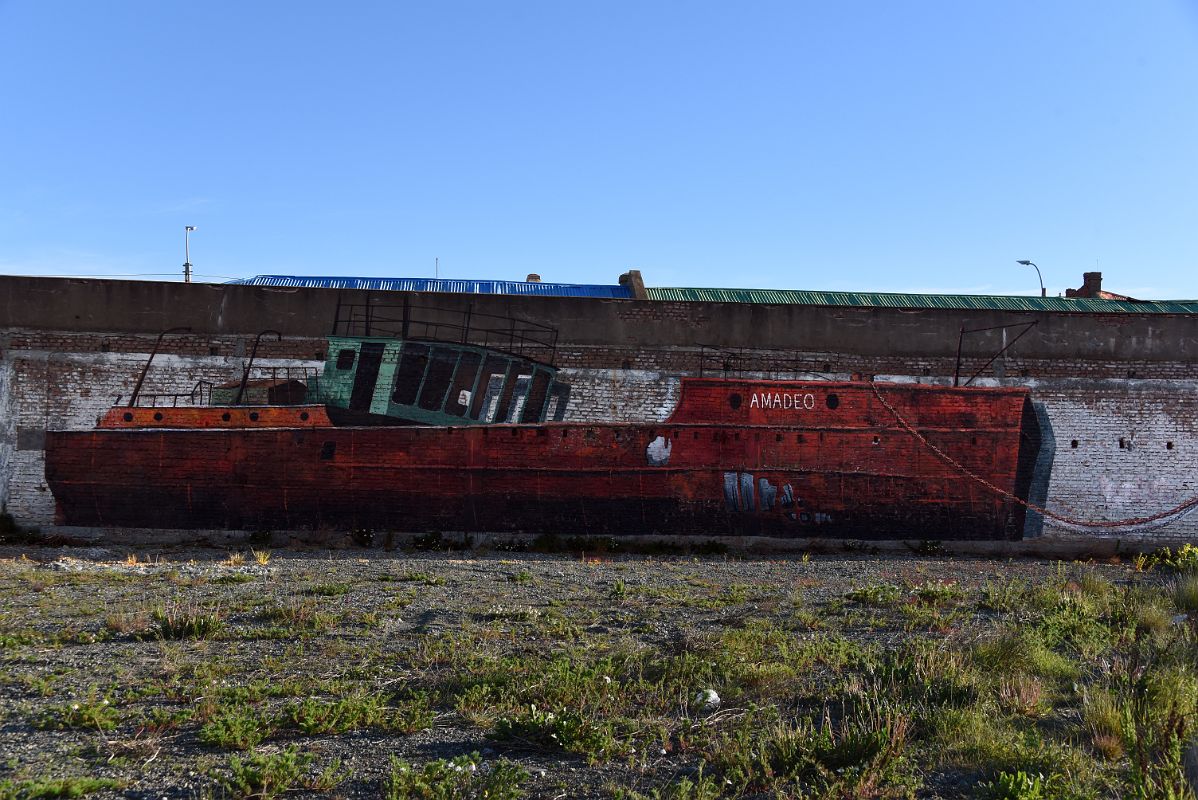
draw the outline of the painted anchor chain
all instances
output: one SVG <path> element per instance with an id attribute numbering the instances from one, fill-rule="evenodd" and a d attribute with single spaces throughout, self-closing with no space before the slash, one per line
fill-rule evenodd
<path id="1" fill-rule="evenodd" d="M 1181 519 L 1198 509 L 1198 496 L 1192 497 L 1172 508 L 1152 515 L 1111 521 L 1101 520 L 1086 520 L 1062 515 L 1027 501 L 977 475 L 927 439 L 912 426 L 883 396 L 874 381 L 869 384 L 875 396 L 904 430 L 941 460 L 965 476 L 1003 498 L 1014 502 L 1068 529 L 1086 531 L 1097 529 L 1128 529 L 1137 528 L 1146 530 L 1164 525 Z"/>

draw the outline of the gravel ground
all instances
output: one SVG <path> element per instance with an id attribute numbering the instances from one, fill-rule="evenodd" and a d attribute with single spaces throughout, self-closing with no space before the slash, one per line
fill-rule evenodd
<path id="1" fill-rule="evenodd" d="M 646 794 L 694 773 L 699 756 L 678 745 L 674 734 L 652 749 L 593 758 L 516 737 L 495 737 L 492 723 L 463 714 L 449 687 L 467 685 L 471 671 L 509 657 L 547 657 L 618 648 L 670 655 L 755 623 L 775 626 L 798 644 L 836 637 L 864 647 L 888 648 L 920 635 L 964 649 L 987 633 L 997 617 L 974 601 L 991 586 L 1058 583 L 1084 571 L 1118 583 L 1137 579 L 1129 565 L 857 554 L 758 558 L 389 552 L 365 549 L 327 552 L 249 551 L 0 547 L 0 784 L 79 775 L 113 780 L 93 796 L 165 798 L 238 794 L 226 786 L 242 748 L 206 743 L 200 732 L 214 698 L 273 717 L 305 696 L 335 696 L 365 691 L 406 701 L 429 689 L 430 726 L 358 725 L 337 733 L 311 733 L 280 725 L 252 750 L 273 755 L 293 746 L 311 758 L 300 784 L 322 785 L 317 773 L 339 762 L 339 770 L 320 789 L 293 787 L 290 794 L 377 797 L 396 757 L 415 764 L 477 752 L 483 774 L 504 758 L 524 768 L 523 790 L 536 798 L 611 797 L 628 788 Z M 847 591 L 872 585 L 950 586 L 960 601 L 953 611 L 911 624 L 911 616 L 845 601 Z M 749 695 L 735 688 L 697 683 L 686 691 L 716 690 L 726 695 L 723 707 L 698 709 L 690 698 L 680 697 L 667 729 L 693 717 L 714 724 L 746 712 Z M 923 797 L 970 795 L 977 774 L 930 766 L 915 792 Z M 156 610 L 219 617 L 219 630 L 164 639 Z M 467 668 L 453 662 L 465 647 L 478 650 Z"/>

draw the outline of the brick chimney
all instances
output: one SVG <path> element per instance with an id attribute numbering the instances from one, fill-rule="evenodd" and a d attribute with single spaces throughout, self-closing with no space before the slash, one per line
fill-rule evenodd
<path id="1" fill-rule="evenodd" d="M 541 282 L 541 278 L 539 274 L 531 273 L 527 275 L 526 282 Z"/>
<path id="2" fill-rule="evenodd" d="M 619 284 L 630 289 L 634 299 L 647 299 L 647 295 L 642 277 L 639 270 L 631 270 L 619 276 Z"/>
<path id="3" fill-rule="evenodd" d="M 1066 297 L 1089 298 L 1097 298 L 1102 297 L 1102 272 L 1085 272 L 1083 275 L 1083 284 L 1081 288 L 1077 289 L 1066 289 Z"/>

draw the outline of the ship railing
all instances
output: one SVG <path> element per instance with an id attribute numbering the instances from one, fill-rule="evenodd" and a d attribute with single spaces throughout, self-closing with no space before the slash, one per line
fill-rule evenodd
<path id="1" fill-rule="evenodd" d="M 369 302 L 361 304 L 338 304 L 332 335 L 354 337 L 393 337 L 407 340 L 418 339 L 474 345 L 505 352 L 545 363 L 553 363 L 559 331 L 550 326 L 509 316 L 476 312 L 471 305 L 464 310 L 417 304 L 406 301 L 401 304 L 385 304 Z"/>
<path id="2" fill-rule="evenodd" d="M 133 403 L 133 407 L 156 407 L 203 406 L 209 404 L 214 383 L 199 379 L 189 392 L 162 392 L 154 393 L 140 392 Z M 129 405 L 124 401 L 124 395 L 114 395 L 114 406 Z"/>
<path id="3" fill-rule="evenodd" d="M 254 366 L 250 372 L 249 381 L 271 380 L 275 381 L 282 380 L 294 380 L 306 384 L 317 379 L 320 371 L 318 367 L 308 366 Z"/>
<path id="4" fill-rule="evenodd" d="M 700 345 L 698 372 L 700 377 L 746 378 L 778 380 L 829 379 L 832 373 L 840 372 L 839 355 L 822 353 L 799 353 L 789 350 L 741 348 L 729 348 L 711 345 Z"/>

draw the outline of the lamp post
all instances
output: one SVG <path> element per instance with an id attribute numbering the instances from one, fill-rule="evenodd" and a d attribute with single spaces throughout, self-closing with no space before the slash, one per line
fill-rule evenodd
<path id="1" fill-rule="evenodd" d="M 1017 263 L 1024 266 L 1032 266 L 1036 269 L 1040 284 L 1041 292 L 1041 297 L 1046 297 L 1046 290 L 1043 283 L 1042 276 L 1038 267 L 1035 263 L 1029 260 L 1017 260 Z"/>
<path id="2" fill-rule="evenodd" d="M 185 226 L 185 261 L 183 265 L 184 271 L 183 273 L 185 282 L 191 282 L 191 272 L 192 266 L 190 262 L 189 251 L 189 234 L 196 230 L 196 226 Z"/>

